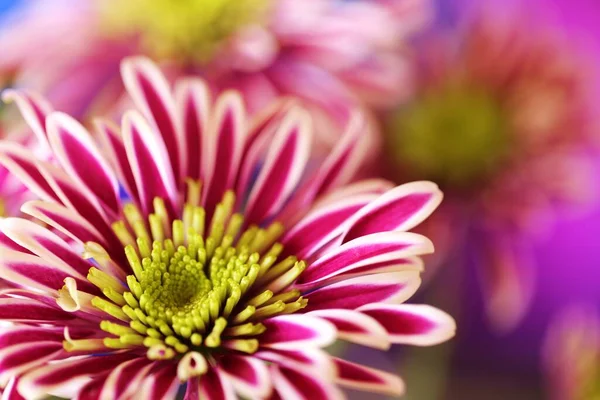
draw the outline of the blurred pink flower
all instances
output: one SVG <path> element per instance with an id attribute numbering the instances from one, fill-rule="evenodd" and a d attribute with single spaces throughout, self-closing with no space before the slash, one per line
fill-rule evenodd
<path id="1" fill-rule="evenodd" d="M 430 215 L 443 198 L 435 183 L 421 181 L 394 187 L 381 179 L 351 183 L 364 158 L 359 138 L 369 126 L 358 112 L 353 113 L 344 135 L 323 161 L 315 165 L 311 152 L 312 120 L 306 110 L 290 101 L 279 101 L 255 116 L 248 117 L 240 92 L 228 91 L 212 99 L 204 81 L 192 78 L 180 79 L 172 89 L 160 70 L 145 57 L 123 61 L 123 81 L 137 108 L 124 114 L 121 126 L 99 120 L 95 138 L 79 122 L 62 112 L 27 112 L 40 109 L 35 100 L 19 103 L 25 119 L 54 157 L 43 161 L 16 143 L 5 143 L 0 149 L 0 162 L 42 199 L 25 203 L 23 211 L 48 225 L 44 227 L 19 217 L 0 220 L 0 274 L 12 287 L 0 293 L 0 319 L 14 324 L 0 333 L 3 354 L 0 381 L 9 397 L 43 398 L 47 396 L 168 399 L 185 389 L 185 399 L 258 398 L 339 399 L 345 397 L 338 386 L 393 395 L 403 394 L 405 384 L 395 375 L 330 356 L 323 348 L 338 339 L 386 350 L 393 343 L 426 346 L 443 342 L 455 334 L 454 320 L 444 312 L 426 305 L 403 304 L 420 287 L 421 256 L 434 250 L 429 239 L 409 231 Z"/>
<path id="2" fill-rule="evenodd" d="M 590 148 L 596 144 L 599 125 L 595 63 L 571 42 L 567 32 L 549 24 L 537 13 L 536 19 L 523 8 L 506 8 L 486 2 L 473 8 L 456 31 L 434 33 L 422 42 L 421 75 L 415 99 L 391 117 L 385 133 L 386 174 L 399 179 L 430 179 L 438 182 L 447 194 L 445 205 L 426 227 L 437 240 L 438 254 L 450 257 L 450 249 L 474 249 L 479 255 L 478 266 L 491 321 L 498 330 L 509 330 L 523 317 L 533 293 L 535 276 L 528 249 L 533 239 L 546 232 L 555 206 L 581 205 L 592 196 L 592 186 Z"/>
<path id="3" fill-rule="evenodd" d="M 172 73 L 193 72 L 206 77 L 212 86 L 219 89 L 234 87 L 244 92 L 252 110 L 260 109 L 276 96 L 289 94 L 298 96 L 338 117 L 347 113 L 349 103 L 362 102 L 374 107 L 394 105 L 410 91 L 410 67 L 406 60 L 405 38 L 427 22 L 430 10 L 428 0 L 383 0 L 361 1 L 323 0 L 189 0 L 177 4 L 163 0 L 91 1 L 60 0 L 51 2 L 30 1 L 13 15 L 0 33 L 0 48 L 4 49 L 0 63 L 0 74 L 13 79 L 15 85 L 42 90 L 58 108 L 79 114 L 93 107 L 112 105 L 121 88 L 118 78 L 118 63 L 126 54 L 145 54 L 171 67 Z M 266 10 L 261 13 L 254 11 L 259 5 Z M 207 8 L 218 10 L 209 14 Z"/>
<path id="4" fill-rule="evenodd" d="M 556 317 L 555 321 L 550 325 L 544 345 L 544 365 L 548 394 L 548 398 L 552 400 L 595 400 L 600 399 L 600 317 L 597 310 L 593 307 L 580 307 L 570 307 Z"/>

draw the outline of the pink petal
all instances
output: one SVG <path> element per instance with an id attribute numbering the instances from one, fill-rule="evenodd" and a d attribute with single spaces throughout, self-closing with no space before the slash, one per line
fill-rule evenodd
<path id="1" fill-rule="evenodd" d="M 0 298 L 0 320 L 15 322 L 34 323 L 36 322 L 63 325 L 68 321 L 75 319 L 76 317 L 56 307 L 52 307 L 36 300 L 24 298 Z"/>
<path id="2" fill-rule="evenodd" d="M 135 394 L 135 396 L 144 399 L 154 400 L 173 399 L 178 391 L 180 384 L 176 371 L 178 365 L 174 362 L 160 363 L 155 362 L 153 366 L 157 367 L 145 378 Z"/>
<path id="3" fill-rule="evenodd" d="M 427 182 L 413 182 L 395 188 L 389 191 L 357 213 L 345 234 L 343 241 L 346 242 L 358 237 L 378 232 L 391 231 L 405 231 L 411 229 L 429 216 L 442 200 L 442 194 L 434 183 Z"/>
<path id="4" fill-rule="evenodd" d="M 106 155 L 119 179 L 120 184 L 122 184 L 133 199 L 139 201 L 139 196 L 136 185 L 127 156 L 126 150 L 121 135 L 120 128 L 112 123 L 111 121 L 95 120 L 94 123 L 96 130 L 98 139 L 102 146 Z"/>
<path id="5" fill-rule="evenodd" d="M 308 159 L 311 133 L 310 120 L 307 115 L 299 112 L 289 112 L 282 122 L 267 152 L 267 157 L 250 194 L 245 214 L 249 223 L 259 223 L 272 217 L 279 211 L 299 182 Z"/>
<path id="6" fill-rule="evenodd" d="M 114 214 L 118 215 L 120 211 L 119 198 L 119 188 L 117 180 L 111 168 L 98 150 L 89 134 L 81 124 L 66 114 L 55 112 L 48 117 L 46 124 L 50 142 L 54 155 L 70 176 L 81 185 L 90 189 Z"/>
<path id="7" fill-rule="evenodd" d="M 49 153 L 50 147 L 45 128 L 46 117 L 53 111 L 51 106 L 46 100 L 36 93 L 31 92 L 24 90 L 12 90 L 8 89 L 3 91 L 2 98 L 5 102 L 15 101 L 23 117 L 45 150 Z"/>
<path id="8" fill-rule="evenodd" d="M 205 207 L 209 216 L 216 205 L 221 199 L 226 190 L 234 188 L 245 142 L 245 135 L 246 113 L 243 102 L 239 94 L 235 92 L 226 92 L 217 99 L 209 126 L 209 130 L 206 150 L 204 154 L 208 157 L 206 175 L 207 180 L 204 201 Z"/>
<path id="9" fill-rule="evenodd" d="M 403 304 L 368 304 L 358 310 L 376 320 L 388 331 L 390 341 L 393 343 L 408 344 L 420 346 L 428 346 L 438 344 L 446 341 L 455 335 L 456 326 L 453 318 L 443 311 L 427 305 Z"/>
<path id="10" fill-rule="evenodd" d="M 107 242 L 103 236 L 88 221 L 77 214 L 59 205 L 40 201 L 31 201 L 26 203 L 22 206 L 21 211 L 38 219 L 46 223 L 81 244 L 92 241 L 108 247 Z"/>
<path id="11" fill-rule="evenodd" d="M 23 147 L 14 143 L 4 142 L 0 144 L 0 165 L 2 165 L 31 191 L 39 197 L 45 200 L 52 201 L 59 201 L 58 197 L 39 170 L 35 155 Z"/>
<path id="12" fill-rule="evenodd" d="M 141 383 L 149 373 L 150 369 L 154 366 L 153 362 L 145 357 L 141 357 L 119 364 L 108 376 L 104 382 L 101 390 L 100 397 L 104 399 L 111 399 L 124 398 L 135 395 Z"/>
<path id="13" fill-rule="evenodd" d="M 320 248 L 333 239 L 341 234 L 344 228 L 343 223 L 349 219 L 354 213 L 376 198 L 374 195 L 364 195 L 351 197 L 317 209 L 309 214 L 293 226 L 286 234 L 282 241 L 286 253 L 295 255 L 301 259 L 305 259 L 309 257 Z"/>
<path id="14" fill-rule="evenodd" d="M 318 374 L 308 374 L 301 370 L 272 366 L 271 369 L 274 386 L 282 399 L 291 400 L 302 400 L 325 399 L 331 400 L 340 399 L 344 399 L 342 392 L 334 385 L 326 381 L 321 380 Z"/>
<path id="15" fill-rule="evenodd" d="M 88 376 L 110 371 L 121 363 L 129 360 L 135 356 L 130 353 L 122 353 L 99 356 L 91 356 L 80 358 L 71 358 L 36 368 L 22 376 L 18 386 L 18 391 L 23 395 L 29 398 L 42 398 L 49 393 L 51 393 L 58 389 L 70 386 L 74 387 L 83 387 L 88 381 Z"/>
<path id="16" fill-rule="evenodd" d="M 210 368 L 208 372 L 200 378 L 200 382 L 199 399 L 214 400 L 235 400 L 236 396 L 231 384 L 224 375 L 224 374 L 217 369 Z"/>
<path id="17" fill-rule="evenodd" d="M 334 308 L 353 309 L 369 304 L 382 302 L 400 303 L 411 297 L 415 293 L 421 282 L 418 271 L 408 271 L 385 273 L 352 278 L 329 285 L 308 293 L 303 296 L 309 300 L 304 312 Z"/>
<path id="18" fill-rule="evenodd" d="M 183 177 L 182 173 L 186 164 L 184 149 L 185 145 L 184 138 L 178 125 L 175 101 L 172 96 L 168 82 L 162 73 L 154 63 L 145 57 L 131 57 L 121 63 L 121 72 L 124 84 L 136 105 L 151 122 L 156 130 L 161 136 L 168 155 L 176 183 L 180 183 Z"/>
<path id="19" fill-rule="evenodd" d="M 375 319 L 355 310 L 339 309 L 328 309 L 310 312 L 308 315 L 315 316 L 328 321 L 335 325 L 337 332 L 337 338 L 367 346 L 385 350 L 390 347 L 390 343 L 387 337 L 387 332 L 384 327 L 380 324 Z"/>
<path id="20" fill-rule="evenodd" d="M 433 251 L 433 244 L 423 236 L 406 232 L 383 232 L 357 238 L 344 244 L 312 263 L 302 274 L 297 281 L 300 286 L 309 283 L 311 287 L 318 283 L 344 273 L 350 272 L 354 269 L 368 265 L 372 259 L 378 262 L 393 259 L 401 259 L 406 257 L 430 253 Z"/>
<path id="21" fill-rule="evenodd" d="M 4 234 L 11 238 L 16 243 L 25 248 L 30 252 L 50 262 L 60 265 L 62 270 L 68 273 L 72 276 L 76 276 L 85 279 L 90 268 L 90 264 L 82 259 L 80 255 L 72 250 L 71 246 L 49 230 L 44 228 L 39 225 L 27 220 L 16 218 L 7 218 L 0 221 L 0 228 Z"/>
<path id="22" fill-rule="evenodd" d="M 63 346 L 61 341 L 52 340 L 50 341 L 44 341 L 24 343 L 7 347 L 0 348 L 0 384 L 4 385 L 13 377 L 23 372 L 32 367 L 38 366 L 56 358 L 59 354 L 63 353 Z M 22 395 L 30 398 L 27 393 L 20 392 Z"/>
<path id="23" fill-rule="evenodd" d="M 297 315 L 285 315 L 272 318 L 262 321 L 266 328 L 266 330 L 261 336 L 259 340 L 261 347 L 267 347 L 277 349 L 284 349 L 293 350 L 301 346 L 324 347 L 334 342 L 336 338 L 336 331 L 334 326 L 330 323 L 324 320 L 314 317 L 299 314 Z"/>
<path id="24" fill-rule="evenodd" d="M 164 199 L 172 208 L 177 202 L 177 189 L 173 173 L 174 169 L 169 160 L 167 150 L 163 143 L 152 130 L 145 119 L 138 112 L 130 111 L 125 114 L 122 125 L 123 138 L 128 160 L 136 183 L 137 191 L 140 197 L 140 202 L 145 213 L 150 213 L 152 209 L 152 201 L 157 197 Z"/>
<path id="25" fill-rule="evenodd" d="M 248 398 L 256 397 L 263 398 L 267 398 L 270 394 L 272 390 L 271 381 L 268 369 L 264 362 L 256 357 L 232 355 L 227 355 L 219 360 L 219 367 L 226 377 L 233 385 L 236 391 L 241 397 Z"/>
<path id="26" fill-rule="evenodd" d="M 336 381 L 339 385 L 353 389 L 365 391 L 371 393 L 379 393 L 394 396 L 402 396 L 405 391 L 405 386 L 402 380 L 398 377 L 392 374 L 358 364 L 346 361 L 338 358 L 333 358 L 337 368 L 338 374 Z"/>
<path id="27" fill-rule="evenodd" d="M 200 179 L 204 180 L 204 174 L 207 167 L 204 155 L 206 138 L 210 105 L 210 94 L 208 89 L 203 81 L 198 79 L 185 79 L 178 81 L 176 89 L 176 95 L 177 109 L 181 114 L 181 119 L 183 122 L 183 131 L 185 139 L 185 146 L 187 165 L 184 171 L 184 177 L 196 180 Z"/>
<path id="28" fill-rule="evenodd" d="M 293 350 L 271 349 L 262 349 L 255 353 L 255 356 L 266 361 L 294 369 L 306 370 L 309 369 L 317 373 L 321 374 L 321 376 L 329 379 L 334 377 L 334 367 L 331 358 L 327 352 L 319 348 L 313 347 L 303 347 L 305 348 Z"/>

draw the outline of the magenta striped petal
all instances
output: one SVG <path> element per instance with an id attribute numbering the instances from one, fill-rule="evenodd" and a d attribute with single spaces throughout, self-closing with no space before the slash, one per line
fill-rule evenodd
<path id="1" fill-rule="evenodd" d="M 0 298 L 0 320 L 4 320 L 14 322 L 60 324 L 64 324 L 76 318 L 73 314 L 67 313 L 56 307 L 52 307 L 36 300 L 25 298 Z"/>
<path id="2" fill-rule="evenodd" d="M 48 117 L 46 123 L 49 139 L 54 155 L 68 174 L 81 185 L 90 189 L 98 199 L 116 215 L 120 212 L 119 197 L 119 186 L 113 171 L 97 149 L 91 137 L 84 127 L 74 119 L 66 114 L 55 112 Z"/>
<path id="3" fill-rule="evenodd" d="M 35 93 L 24 90 L 13 90 L 7 89 L 2 92 L 2 99 L 6 102 L 15 101 L 23 118 L 35 135 L 45 151 L 50 152 L 50 147 L 45 127 L 46 118 L 53 110 L 50 104 L 41 96 Z"/>
<path id="4" fill-rule="evenodd" d="M 365 116 L 357 112 L 350 117 L 345 131 L 338 143 L 326 159 L 323 165 L 319 170 L 313 181 L 313 191 L 315 197 L 325 193 L 334 188 L 346 184 L 353 178 L 359 167 L 363 164 L 368 148 L 360 143 L 360 139 L 365 137 L 368 127 L 365 120 Z"/>
<path id="5" fill-rule="evenodd" d="M 265 325 L 266 330 L 261 336 L 259 340 L 261 347 L 265 347 L 279 349 L 295 350 L 302 346 L 323 347 L 335 342 L 336 332 L 335 327 L 330 323 L 321 319 L 304 315 L 285 315 L 268 319 L 261 322 Z"/>
<path id="6" fill-rule="evenodd" d="M 106 374 L 104 374 L 99 376 L 95 376 L 94 379 L 85 384 L 84 386 L 79 389 L 74 400 L 101 400 L 101 394 L 103 383 L 106 378 Z"/>
<path id="7" fill-rule="evenodd" d="M 310 120 L 306 114 L 298 112 L 290 112 L 282 122 L 267 152 L 267 157 L 250 194 L 245 215 L 249 222 L 257 223 L 267 220 L 279 211 L 302 177 L 305 165 L 308 159 L 311 133 Z"/>
<path id="8" fill-rule="evenodd" d="M 308 304 L 304 311 L 320 310 L 333 308 L 354 309 L 368 304 L 380 302 L 400 303 L 408 299 L 415 293 L 421 282 L 418 271 L 408 271 L 385 273 L 353 278 L 335 283 L 316 290 L 305 295 L 308 300 Z"/>
<path id="9" fill-rule="evenodd" d="M 453 318 L 444 312 L 428 305 L 402 304 L 368 304 L 358 310 L 376 320 L 387 330 L 391 343 L 418 345 L 416 346 L 428 346 L 438 344 L 448 340 L 455 335 L 456 326 Z"/>
<path id="10" fill-rule="evenodd" d="M 235 400 L 236 396 L 233 387 L 221 371 L 214 368 L 210 368 L 207 373 L 200 378 L 199 393 L 199 399 L 214 400 Z"/>
<path id="11" fill-rule="evenodd" d="M 18 285 L 53 294 L 64 285 L 64 279 L 71 276 L 73 271 L 68 265 L 63 267 L 62 263 L 53 264 L 46 259 L 33 255 L 23 253 L 3 248 L 0 260 L 0 275 L 4 279 Z M 78 287 L 90 290 L 93 294 L 97 291 L 93 288 L 87 280 L 80 278 L 75 278 Z"/>
<path id="12" fill-rule="evenodd" d="M 330 252 L 310 265 L 296 281 L 302 288 L 304 283 L 312 286 L 343 273 L 348 273 L 355 269 L 369 264 L 373 258 L 377 262 L 387 259 L 396 259 L 433 252 L 433 244 L 424 236 L 406 232 L 383 232 L 357 238 L 348 242 Z"/>
<path id="13" fill-rule="evenodd" d="M 173 173 L 164 143 L 156 135 L 152 130 L 145 119 L 138 113 L 134 111 L 130 111 L 124 115 L 122 130 L 124 143 L 128 159 L 136 184 L 143 210 L 148 214 L 152 208 L 152 202 L 156 196 L 171 201 L 172 208 L 177 202 L 177 190 Z"/>
<path id="14" fill-rule="evenodd" d="M 319 374 L 312 374 L 296 369 L 292 369 L 279 366 L 271 366 L 271 372 L 274 385 L 281 398 L 287 400 L 302 400 L 325 399 L 331 400 L 344 399 L 343 393 L 334 385 L 319 378 Z"/>
<path id="15" fill-rule="evenodd" d="M 204 180 L 205 171 L 207 167 L 205 164 L 207 161 L 204 156 L 205 141 L 207 132 L 210 102 L 210 93 L 205 83 L 198 79 L 186 79 L 178 82 L 176 89 L 176 97 L 177 109 L 181 115 L 180 117 L 183 123 L 183 132 L 185 140 L 185 147 L 187 164 L 184 170 L 184 176 L 196 180 L 200 179 Z"/>
<path id="16" fill-rule="evenodd" d="M 351 197 L 317 209 L 309 214 L 297 223 L 290 229 L 282 240 L 286 253 L 293 254 L 302 259 L 308 258 L 324 245 L 342 233 L 343 228 L 343 223 L 349 219 L 354 213 L 376 198 L 374 195 L 364 195 Z"/>
<path id="17" fill-rule="evenodd" d="M 135 396 L 142 399 L 155 400 L 171 399 L 175 397 L 180 384 L 179 380 L 177 377 L 177 363 L 163 363 L 159 364 L 155 363 L 159 370 L 154 369 L 152 373 L 145 378 Z"/>
<path id="18" fill-rule="evenodd" d="M 6 387 L 3 389 L 2 394 L 2 399 L 11 400 L 27 400 L 22 396 L 20 395 L 17 389 L 18 381 L 18 377 L 13 376 L 10 380 Z"/>
<path id="19" fill-rule="evenodd" d="M 173 171 L 173 175 L 177 184 L 181 183 L 183 170 L 186 164 L 184 149 L 185 145 L 184 138 L 178 125 L 175 103 L 168 82 L 162 73 L 154 63 L 145 57 L 132 57 L 121 63 L 121 71 L 123 80 L 128 92 L 136 105 L 153 124 L 156 132 L 161 135 Z"/>
<path id="20" fill-rule="evenodd" d="M 23 343 L 6 347 L 0 348 L 0 384 L 5 385 L 13 377 L 25 371 L 30 368 L 39 366 L 44 363 L 55 358 L 64 351 L 61 341 L 51 340 L 47 341 L 40 341 L 27 343 Z M 22 395 L 28 398 L 27 393 L 21 392 Z"/>
<path id="21" fill-rule="evenodd" d="M 0 222 L 0 228 L 2 232 L 28 251 L 44 259 L 60 265 L 60 269 L 73 276 L 85 279 L 90 268 L 90 264 L 82 259 L 80 255 L 72 250 L 71 246 L 50 231 L 30 221 L 18 218 L 6 218 Z"/>
<path id="22" fill-rule="evenodd" d="M 306 370 L 311 369 L 325 378 L 333 378 L 334 366 L 328 353 L 321 349 L 312 347 L 305 347 L 305 348 L 293 350 L 269 349 L 262 349 L 255 354 L 255 356 L 266 361 L 294 369 Z"/>
<path id="23" fill-rule="evenodd" d="M 119 127 L 110 121 L 96 120 L 94 123 L 96 130 L 98 139 L 119 180 L 120 184 L 123 185 L 132 198 L 139 202 L 139 196 L 135 180 L 130 167 L 125 147 L 121 136 L 121 132 Z"/>
<path id="24" fill-rule="evenodd" d="M 41 201 L 31 201 L 24 204 L 21 209 L 24 213 L 32 216 L 46 223 L 77 242 L 82 244 L 88 242 L 95 242 L 107 247 L 109 247 L 104 237 L 84 218 L 60 205 Z"/>
<path id="25" fill-rule="evenodd" d="M 80 358 L 71 358 L 39 367 L 23 375 L 20 380 L 18 387 L 19 392 L 23 395 L 29 398 L 44 398 L 48 393 L 52 393 L 61 388 L 70 387 L 75 390 L 84 386 L 87 382 L 87 376 L 108 372 L 123 362 L 130 360 L 134 355 L 127 353 L 126 353 L 99 356 L 91 356 Z"/>
<path id="26" fill-rule="evenodd" d="M 400 396 L 404 394 L 405 390 L 405 386 L 402 380 L 395 375 L 376 369 L 366 367 L 362 365 L 346 361 L 338 358 L 333 358 L 338 371 L 338 375 L 336 382 L 341 385 L 348 388 L 365 391 L 372 393 L 379 393 L 394 396 Z"/>
<path id="27" fill-rule="evenodd" d="M 134 395 L 139 389 L 140 384 L 148 374 L 150 370 L 154 365 L 152 361 L 144 357 L 131 360 L 120 364 L 110 373 L 104 381 L 99 396 L 103 399 L 109 399 L 126 398 Z"/>
<path id="28" fill-rule="evenodd" d="M 15 143 L 3 142 L 0 145 L 0 164 L 4 167 L 29 189 L 29 190 L 42 199 L 52 201 L 59 201 L 59 199 L 43 175 L 39 170 L 39 165 L 36 161 L 35 155 L 23 147 Z"/>
<path id="29" fill-rule="evenodd" d="M 227 92 L 218 98 L 214 108 L 207 138 L 205 155 L 207 156 L 207 183 L 204 200 L 205 207 L 209 214 L 221 199 L 226 190 L 234 188 L 245 142 L 245 133 L 246 113 L 243 102 L 239 94 L 234 92 Z"/>
<path id="30" fill-rule="evenodd" d="M 219 367 L 226 377 L 232 383 L 235 390 L 242 398 L 251 398 L 255 397 L 262 398 L 266 398 L 271 394 L 272 386 L 268 369 L 264 362 L 258 358 L 247 356 L 227 355 L 219 360 Z"/>
<path id="31" fill-rule="evenodd" d="M 361 236 L 384 231 L 405 231 L 411 229 L 429 216 L 442 200 L 442 194 L 434 183 L 426 182 L 412 182 L 395 188 L 389 191 L 357 213 L 345 234 L 343 241 L 346 242 Z"/>
<path id="32" fill-rule="evenodd" d="M 367 346 L 386 350 L 390 347 L 390 343 L 387 337 L 387 332 L 385 328 L 374 319 L 358 311 L 345 309 L 328 309 L 310 312 L 309 315 L 315 316 L 328 321 L 335 325 L 337 332 L 337 337 L 347 341 Z"/>

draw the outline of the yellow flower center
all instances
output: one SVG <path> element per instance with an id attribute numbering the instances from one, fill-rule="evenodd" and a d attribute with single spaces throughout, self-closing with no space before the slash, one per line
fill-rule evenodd
<path id="1" fill-rule="evenodd" d="M 508 132 L 505 114 L 499 101 L 484 90 L 455 83 L 450 83 L 445 86 L 430 90 L 417 99 L 410 105 L 393 116 L 388 126 L 385 147 L 389 161 L 399 169 L 415 175 L 410 178 L 431 179 L 446 187 L 472 188 L 478 185 L 492 174 L 505 159 L 510 150 L 511 142 Z"/>
<path id="2" fill-rule="evenodd" d="M 270 8 L 270 0 L 124 0 L 119 2 L 99 2 L 101 18 L 108 34 L 115 35 L 131 34 L 139 36 L 142 46 L 155 57 L 165 57 L 194 62 L 208 62 L 220 45 L 244 26 L 263 23 Z"/>
<path id="3" fill-rule="evenodd" d="M 154 200 L 154 212 L 145 220 L 135 205 L 127 204 L 123 211 L 126 220 L 113 224 L 113 229 L 123 244 L 126 257 L 133 273 L 122 280 L 107 271 L 114 270 L 114 264 L 103 248 L 96 243 L 87 243 L 85 255 L 99 265 L 90 269 L 87 280 L 102 290 L 103 296 L 94 297 L 77 291 L 74 280 L 68 277 L 59 293 L 58 303 L 67 311 L 75 311 L 84 307 L 86 302 L 91 309 L 100 310 L 108 315 L 99 327 L 110 335 L 101 339 L 73 339 L 66 335 L 64 346 L 67 351 L 100 351 L 107 348 L 114 349 L 146 347 L 149 359 L 177 359 L 197 364 L 199 359 L 209 358 L 213 351 L 226 349 L 250 353 L 256 352 L 259 344 L 256 336 L 264 332 L 263 319 L 278 315 L 294 313 L 308 304 L 299 291 L 287 289 L 305 269 L 306 264 L 292 256 L 278 260 L 284 246 L 275 242 L 284 229 L 280 223 L 274 223 L 264 229 L 253 225 L 241 233 L 243 217 L 232 212 L 236 197 L 228 191 L 215 211 L 205 236 L 205 209 L 189 202 L 185 205 L 182 218 L 170 221 L 163 199 Z M 191 182 L 188 198 L 198 199 L 200 184 Z M 184 378 L 191 373 L 188 368 L 182 372 Z M 205 373 L 204 369 L 192 373 Z"/>

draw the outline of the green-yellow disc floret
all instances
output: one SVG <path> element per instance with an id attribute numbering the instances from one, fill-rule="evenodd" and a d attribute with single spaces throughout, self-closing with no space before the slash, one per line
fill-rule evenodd
<path id="1" fill-rule="evenodd" d="M 124 246 L 124 252 L 133 273 L 123 281 L 108 272 L 112 262 L 99 244 L 87 243 L 85 256 L 93 258 L 99 265 L 90 269 L 87 280 L 102 290 L 103 296 L 94 297 L 75 291 L 73 279 L 67 278 L 64 288 L 59 291 L 59 303 L 64 309 L 77 310 L 80 302 L 85 302 L 87 295 L 90 306 L 105 313 L 107 318 L 100 323 L 100 328 L 108 334 L 105 338 L 73 340 L 67 335 L 64 345 L 66 350 L 89 350 L 146 347 L 149 359 L 169 359 L 183 356 L 190 352 L 209 356 L 214 351 L 226 349 L 250 353 L 259 349 L 257 337 L 266 329 L 260 320 L 277 315 L 293 313 L 305 307 L 307 303 L 298 290 L 286 290 L 305 269 L 306 264 L 292 256 L 278 260 L 284 246 L 275 242 L 282 232 L 282 224 L 274 223 L 264 229 L 252 225 L 242 233 L 243 217 L 239 214 L 232 214 L 235 198 L 232 192 L 227 192 L 215 211 L 207 234 L 205 234 L 205 209 L 189 202 L 185 205 L 182 218 L 169 221 L 164 201 L 158 197 L 154 202 L 154 211 L 145 221 L 137 207 L 129 203 L 123 208 L 125 220 L 114 223 L 112 228 Z M 199 199 L 199 182 L 189 182 L 188 199 Z"/>

